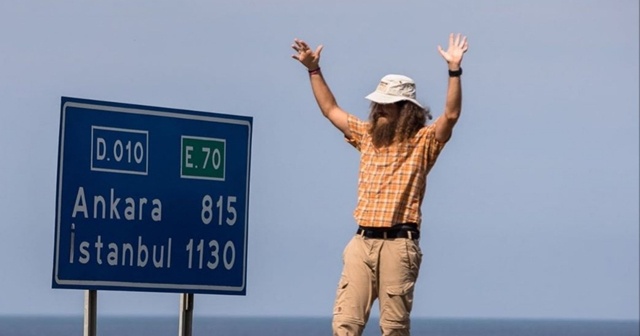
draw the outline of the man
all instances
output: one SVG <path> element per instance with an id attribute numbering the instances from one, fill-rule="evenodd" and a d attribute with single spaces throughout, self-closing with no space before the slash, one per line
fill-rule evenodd
<path id="1" fill-rule="evenodd" d="M 346 247 L 343 254 L 344 267 L 338 287 L 333 314 L 333 334 L 338 336 L 361 335 L 367 322 L 372 304 L 378 298 L 380 307 L 380 327 L 383 335 L 409 335 L 414 285 L 418 275 L 422 257 L 419 242 L 421 218 L 421 205 L 425 194 L 427 175 L 449 138 L 461 112 L 461 61 L 468 48 L 466 36 L 450 34 L 448 50 L 438 46 L 438 51 L 447 63 L 449 72 L 448 87 L 444 112 L 432 125 L 426 126 L 426 118 L 431 119 L 430 113 L 416 99 L 415 83 L 410 78 L 399 75 L 388 75 L 382 78 L 375 91 L 365 98 L 372 101 L 369 122 L 362 121 L 340 108 L 324 79 L 319 65 L 321 45 L 313 52 L 304 41 L 295 39 L 292 46 L 296 53 L 292 57 L 302 63 L 308 70 L 312 89 L 319 108 L 325 117 L 344 134 L 347 141 L 361 152 L 358 188 L 358 201 L 354 216 L 359 226 L 356 234 Z"/>

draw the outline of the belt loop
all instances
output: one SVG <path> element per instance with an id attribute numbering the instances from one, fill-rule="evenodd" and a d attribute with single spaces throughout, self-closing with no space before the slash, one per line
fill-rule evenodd
<path id="1" fill-rule="evenodd" d="M 412 240 L 413 240 L 413 236 L 412 238 L 413 233 L 410 229 L 409 231 L 407 231 L 408 238 Z"/>
<path id="2" fill-rule="evenodd" d="M 387 233 L 389 232 L 385 231 L 383 233 L 383 238 L 386 239 L 387 239 Z"/>
<path id="3" fill-rule="evenodd" d="M 359 235 L 363 237 L 364 237 L 365 231 L 363 229 L 359 229 L 361 230 L 357 230 L 359 231 L 358 234 Z"/>

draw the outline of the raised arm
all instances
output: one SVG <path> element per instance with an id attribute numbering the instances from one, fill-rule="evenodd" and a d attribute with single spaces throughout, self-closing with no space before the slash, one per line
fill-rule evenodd
<path id="1" fill-rule="evenodd" d="M 449 45 L 446 51 L 439 45 L 438 50 L 441 55 L 447 62 L 450 73 L 448 81 L 448 87 L 444 111 L 443 115 L 438 118 L 435 123 L 436 131 L 436 139 L 441 142 L 447 142 L 451 136 L 453 128 L 459 117 L 461 112 L 462 91 L 461 88 L 461 64 L 464 53 L 468 50 L 467 37 L 465 36 L 450 34 L 449 39 Z"/>
<path id="2" fill-rule="evenodd" d="M 291 56 L 304 65 L 308 69 L 312 90 L 317 103 L 323 115 L 330 120 L 332 124 L 340 130 L 347 138 L 351 137 L 347 121 L 348 117 L 347 113 L 339 107 L 324 78 L 321 72 L 319 64 L 320 56 L 323 46 L 318 46 L 314 52 L 310 49 L 306 42 L 295 38 L 292 47 L 297 53 Z"/>

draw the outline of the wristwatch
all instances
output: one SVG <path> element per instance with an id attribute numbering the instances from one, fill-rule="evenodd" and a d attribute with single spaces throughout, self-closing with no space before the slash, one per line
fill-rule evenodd
<path id="1" fill-rule="evenodd" d="M 448 73 L 449 73 L 449 77 L 459 77 L 461 76 L 463 72 L 462 68 L 457 69 L 459 70 L 449 70 Z"/>

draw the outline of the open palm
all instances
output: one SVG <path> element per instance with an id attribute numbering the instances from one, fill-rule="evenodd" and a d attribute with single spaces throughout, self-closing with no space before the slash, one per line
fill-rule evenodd
<path id="1" fill-rule="evenodd" d="M 312 70 L 317 69 L 319 66 L 320 54 L 322 50 L 323 46 L 321 45 L 317 47 L 315 51 L 312 51 L 306 42 L 298 39 L 294 39 L 294 43 L 292 47 L 297 53 L 291 56 L 295 59 L 301 62 L 307 69 Z"/>
<path id="2" fill-rule="evenodd" d="M 449 45 L 446 51 L 440 46 L 438 46 L 438 50 L 441 55 L 447 62 L 451 64 L 455 64 L 459 65 L 461 63 L 464 53 L 468 50 L 467 37 L 460 34 L 455 35 L 452 33 L 449 37 Z"/>

